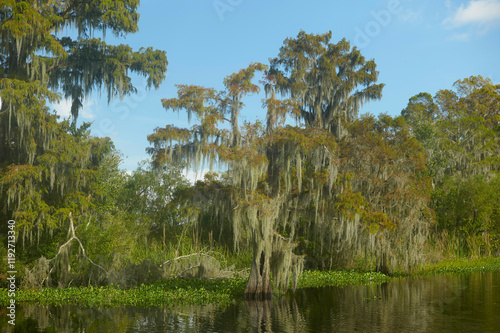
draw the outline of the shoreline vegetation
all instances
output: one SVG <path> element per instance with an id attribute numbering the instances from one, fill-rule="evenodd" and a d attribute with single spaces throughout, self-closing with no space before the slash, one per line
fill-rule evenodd
<path id="1" fill-rule="evenodd" d="M 53 1 L 7 1 L 0 8 L 0 229 L 0 287 L 0 300 L 4 305 L 9 295 L 12 312 L 15 302 L 70 303 L 91 306 L 229 303 L 236 298 L 259 301 L 287 294 L 289 289 L 324 286 L 380 283 L 426 266 L 417 275 L 478 270 L 500 266 L 497 261 L 454 262 L 425 266 L 446 259 L 500 257 L 500 84 L 480 75 L 459 79 L 448 89 L 440 89 L 433 95 L 423 91 L 409 98 L 406 108 L 376 115 L 363 112 L 362 105 L 382 99 L 383 87 L 375 60 L 367 58 L 345 38 L 335 41 L 333 31 L 317 34 L 300 30 L 295 37 L 287 37 L 268 63 L 253 62 L 226 76 L 213 88 L 192 83 L 166 82 L 167 52 L 147 45 L 136 50 L 125 44 L 109 44 L 98 36 L 107 32 L 122 37 L 139 31 L 138 0 Z M 166 113 L 148 133 L 147 158 L 133 171 L 120 168 L 128 151 L 120 152 L 111 139 L 77 116 L 89 96 L 102 93 L 108 102 L 140 92 L 135 81 L 143 76 L 147 89 L 159 89 L 162 84 L 176 84 L 176 93 L 168 90 L 159 101 Z M 71 101 L 71 117 L 61 117 L 51 109 L 60 100 Z M 188 169 L 203 177 L 192 184 L 184 175 Z M 262 108 L 254 108 L 247 97 L 262 97 Z M 187 117 L 188 122 L 171 121 L 173 113 Z"/>
<path id="2" fill-rule="evenodd" d="M 93 286 L 86 287 L 52 288 L 45 288 L 38 290 L 22 290 L 16 291 L 16 302 L 21 303 L 27 303 L 43 305 L 64 305 L 69 304 L 87 307 L 98 306 L 111 307 L 125 305 L 146 307 L 151 306 L 188 305 L 206 305 L 211 303 L 228 304 L 242 298 L 248 277 L 244 276 L 219 279 L 187 279 L 177 278 L 165 280 L 160 280 L 128 289 L 124 289 L 114 285 L 97 287 Z M 477 272 L 485 272 L 500 271 L 500 257 L 494 258 L 462 259 L 425 265 L 422 269 L 409 273 L 395 271 L 392 277 L 376 272 L 367 272 L 352 270 L 328 271 L 304 271 L 298 281 L 297 289 L 333 286 L 343 287 L 353 285 L 360 285 L 381 284 L 400 277 L 416 277 L 446 274 L 463 274 Z M 3 306 L 9 302 L 7 289 L 3 288 L 0 291 L 0 302 Z"/>

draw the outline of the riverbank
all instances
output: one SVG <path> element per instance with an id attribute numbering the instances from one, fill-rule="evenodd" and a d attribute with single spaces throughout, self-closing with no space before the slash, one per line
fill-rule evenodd
<path id="1" fill-rule="evenodd" d="M 419 270 L 410 273 L 406 272 L 395 272 L 393 276 L 395 277 L 418 276 L 446 274 L 453 274 L 496 271 L 500 271 L 500 257 L 495 258 L 464 259 L 449 261 L 444 261 L 434 264 L 428 264 Z"/>
<path id="2" fill-rule="evenodd" d="M 51 304 L 55 305 L 72 304 L 82 306 L 100 306 L 111 307 L 120 305 L 147 306 L 192 305 L 203 305 L 211 303 L 228 304 L 242 296 L 248 278 L 242 277 L 234 277 L 227 279 L 198 280 L 174 279 L 156 282 L 131 289 L 122 289 L 118 286 L 94 287 L 75 287 L 59 289 L 53 288 L 48 288 L 40 290 L 22 290 L 16 291 L 15 300 L 19 303 L 27 302 L 45 305 Z M 298 288 L 312 288 L 316 287 L 379 284 L 388 281 L 392 278 L 383 274 L 374 272 L 344 271 L 305 271 L 301 276 L 298 282 Z M 431 275 L 453 273 L 468 273 L 482 271 L 500 271 L 500 258 L 488 258 L 486 259 L 449 261 L 427 266 L 417 272 L 407 273 L 395 272 L 394 277 Z M 0 303 L 5 306 L 11 300 L 6 289 L 0 289 Z"/>

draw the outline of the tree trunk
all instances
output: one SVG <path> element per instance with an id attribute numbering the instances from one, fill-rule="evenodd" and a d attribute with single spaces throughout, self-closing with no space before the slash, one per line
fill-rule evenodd
<path id="1" fill-rule="evenodd" d="M 272 299 L 272 293 L 270 281 L 270 260 L 269 256 L 266 256 L 264 250 L 260 250 L 255 253 L 250 273 L 249 279 L 246 286 L 244 294 L 244 298 L 247 300 L 265 300 Z"/>
<path id="2" fill-rule="evenodd" d="M 392 274 L 389 268 L 387 254 L 383 253 L 377 264 L 377 271 L 384 274 L 388 276 L 392 276 Z"/>

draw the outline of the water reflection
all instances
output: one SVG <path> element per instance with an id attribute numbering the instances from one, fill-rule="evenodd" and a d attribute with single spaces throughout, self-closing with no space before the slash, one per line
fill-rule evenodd
<path id="1" fill-rule="evenodd" d="M 0 315 L 0 331 L 11 332 L 191 332 L 353 332 L 442 332 L 446 331 L 467 332 L 498 332 L 500 325 L 500 272 L 470 274 L 397 279 L 382 285 L 359 286 L 298 290 L 295 295 L 268 302 L 235 302 L 229 305 L 187 306 L 139 308 L 133 307 L 101 308 L 89 308 L 24 305 L 17 309 L 15 330 L 8 324 L 5 314 Z"/>

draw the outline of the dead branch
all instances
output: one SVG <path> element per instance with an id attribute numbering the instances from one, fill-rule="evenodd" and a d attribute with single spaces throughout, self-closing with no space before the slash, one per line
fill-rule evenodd
<path id="1" fill-rule="evenodd" d="M 201 253 L 195 253 L 187 255 L 181 256 L 174 258 L 170 259 L 166 261 L 158 267 L 162 267 L 162 266 L 174 261 L 190 257 L 197 256 L 201 256 L 210 257 L 217 261 L 219 261 L 218 259 L 212 256 L 205 253 Z"/>
<path id="2" fill-rule="evenodd" d="M 198 265 L 194 265 L 196 266 L 192 266 L 184 270 L 175 277 L 178 278 L 182 277 L 183 274 L 188 271 L 194 268 L 196 268 L 200 266 Z"/>
<path id="3" fill-rule="evenodd" d="M 64 246 L 68 244 L 74 239 L 78 242 L 82 251 L 83 256 L 93 265 L 99 268 L 105 272 L 107 275 L 108 273 L 103 267 L 99 265 L 94 263 L 86 254 L 86 251 L 83 245 L 78 237 L 76 236 L 73 221 L 71 211 L 69 214 L 70 223 L 70 227 L 69 229 L 71 232 L 72 237 L 66 242 Z M 60 249 L 58 253 L 60 252 L 61 248 Z"/>
<path id="4" fill-rule="evenodd" d="M 46 261 L 49 263 L 53 261 L 59 257 L 64 249 L 69 246 L 72 241 L 75 240 L 77 241 L 79 245 L 83 255 L 91 264 L 99 268 L 107 274 L 109 273 L 101 266 L 95 263 L 86 255 L 86 251 L 80 239 L 76 235 L 73 221 L 71 212 L 70 211 L 69 216 L 70 223 L 68 231 L 68 237 L 70 237 L 64 244 L 60 246 L 58 251 L 56 255 L 51 259 Z M 43 279 L 41 284 L 45 283 L 45 281 L 49 278 L 53 271 L 55 266 L 49 269 L 48 276 Z M 34 270 L 36 266 L 31 269 Z"/>

